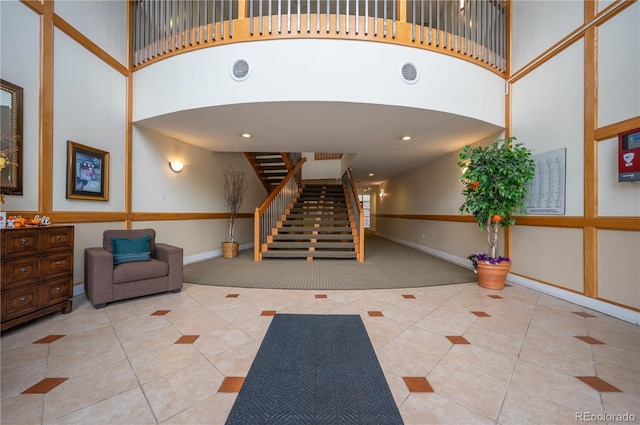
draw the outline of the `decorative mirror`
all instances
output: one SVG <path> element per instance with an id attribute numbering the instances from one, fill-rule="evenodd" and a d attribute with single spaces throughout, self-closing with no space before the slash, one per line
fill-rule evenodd
<path id="1" fill-rule="evenodd" d="M 2 80 L 0 80 L 0 155 L 0 169 L 1 193 L 9 195 L 23 195 L 22 178 L 23 116 L 23 89 L 20 87 Z"/>

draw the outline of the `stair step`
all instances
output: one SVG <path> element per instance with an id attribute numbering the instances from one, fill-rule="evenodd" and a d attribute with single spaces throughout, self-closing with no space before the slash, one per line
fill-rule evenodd
<path id="1" fill-rule="evenodd" d="M 269 251 L 269 250 L 262 253 L 262 258 L 305 258 L 309 257 L 316 258 L 356 258 L 356 251 L 318 251 L 296 250 L 283 250 Z"/>
<path id="2" fill-rule="evenodd" d="M 297 240 L 299 241 L 304 240 L 309 241 L 313 239 L 320 241 L 334 240 L 338 240 L 353 241 L 353 234 L 321 234 L 315 235 L 307 233 L 307 234 L 286 233 L 284 234 L 279 234 L 273 235 L 273 241 L 288 241 Z"/>
<path id="3" fill-rule="evenodd" d="M 298 227 L 289 226 L 283 227 L 278 229 L 279 233 L 282 232 L 288 233 L 295 232 L 311 232 L 315 231 L 320 232 L 334 233 L 339 232 L 351 232 L 351 228 L 342 226 L 328 227 L 327 226 L 323 227 L 302 226 Z"/>
<path id="4" fill-rule="evenodd" d="M 268 250 L 275 249 L 306 249 L 310 247 L 313 247 L 317 249 L 354 249 L 355 245 L 353 242 L 318 242 L 298 241 L 296 242 L 275 242 L 268 244 Z"/>
<path id="5" fill-rule="evenodd" d="M 343 220 L 348 219 L 349 215 L 346 211 L 345 212 L 333 213 L 326 213 L 328 212 L 320 213 L 303 213 L 293 212 L 287 215 L 287 220 L 296 219 L 306 220 L 325 219 L 336 219 Z"/>

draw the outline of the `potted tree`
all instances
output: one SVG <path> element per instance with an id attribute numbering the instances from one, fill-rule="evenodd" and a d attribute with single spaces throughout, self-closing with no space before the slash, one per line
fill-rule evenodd
<path id="1" fill-rule="evenodd" d="M 238 254 L 238 244 L 234 239 L 236 221 L 239 210 L 243 202 L 247 185 L 245 177 L 245 172 L 234 168 L 230 163 L 226 163 L 223 169 L 223 174 L 224 180 L 223 185 L 225 198 L 230 216 L 229 221 L 228 237 L 227 241 L 222 242 L 222 252 L 224 258 L 235 258 Z"/>
<path id="2" fill-rule="evenodd" d="M 470 212 L 477 221 L 481 230 L 486 230 L 489 249 L 489 253 L 478 253 L 469 257 L 477 273 L 480 286 L 491 289 L 502 289 L 511 265 L 511 258 L 499 256 L 497 251 L 499 231 L 516 223 L 511 214 L 525 214 L 524 198 L 527 193 L 527 185 L 534 177 L 535 165 L 531 157 L 531 152 L 521 143 L 516 143 L 516 137 L 505 139 L 499 139 L 487 146 L 464 146 L 459 156 L 458 167 L 463 171 L 459 179 L 466 185 L 462 193 L 466 199 L 460 208 L 461 213 Z"/>

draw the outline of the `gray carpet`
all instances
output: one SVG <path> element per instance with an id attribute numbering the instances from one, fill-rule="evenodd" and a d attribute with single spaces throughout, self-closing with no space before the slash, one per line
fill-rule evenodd
<path id="1" fill-rule="evenodd" d="M 273 319 L 228 417 L 225 425 L 377 425 L 403 425 L 402 420 L 360 316 L 356 315 L 310 315 L 276 314 Z"/>
<path id="2" fill-rule="evenodd" d="M 432 286 L 476 281 L 476 274 L 471 270 L 380 237 L 368 232 L 365 237 L 365 261 L 320 259 L 309 262 L 303 259 L 266 259 L 261 262 L 253 262 L 253 250 L 241 251 L 238 257 L 229 260 L 221 257 L 190 264 L 184 266 L 184 282 L 205 285 L 254 288 L 289 289 L 314 289 L 321 290 L 344 289 L 382 289 Z"/>

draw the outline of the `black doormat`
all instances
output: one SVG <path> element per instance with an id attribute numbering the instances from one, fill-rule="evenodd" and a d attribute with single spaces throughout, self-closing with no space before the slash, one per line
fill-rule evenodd
<path id="1" fill-rule="evenodd" d="M 289 424 L 294 425 L 357 425 L 386 425 L 403 424 L 402 420 L 361 319 L 360 315 L 310 315 L 276 314 L 273 319 L 230 413 L 225 425 Z"/>

